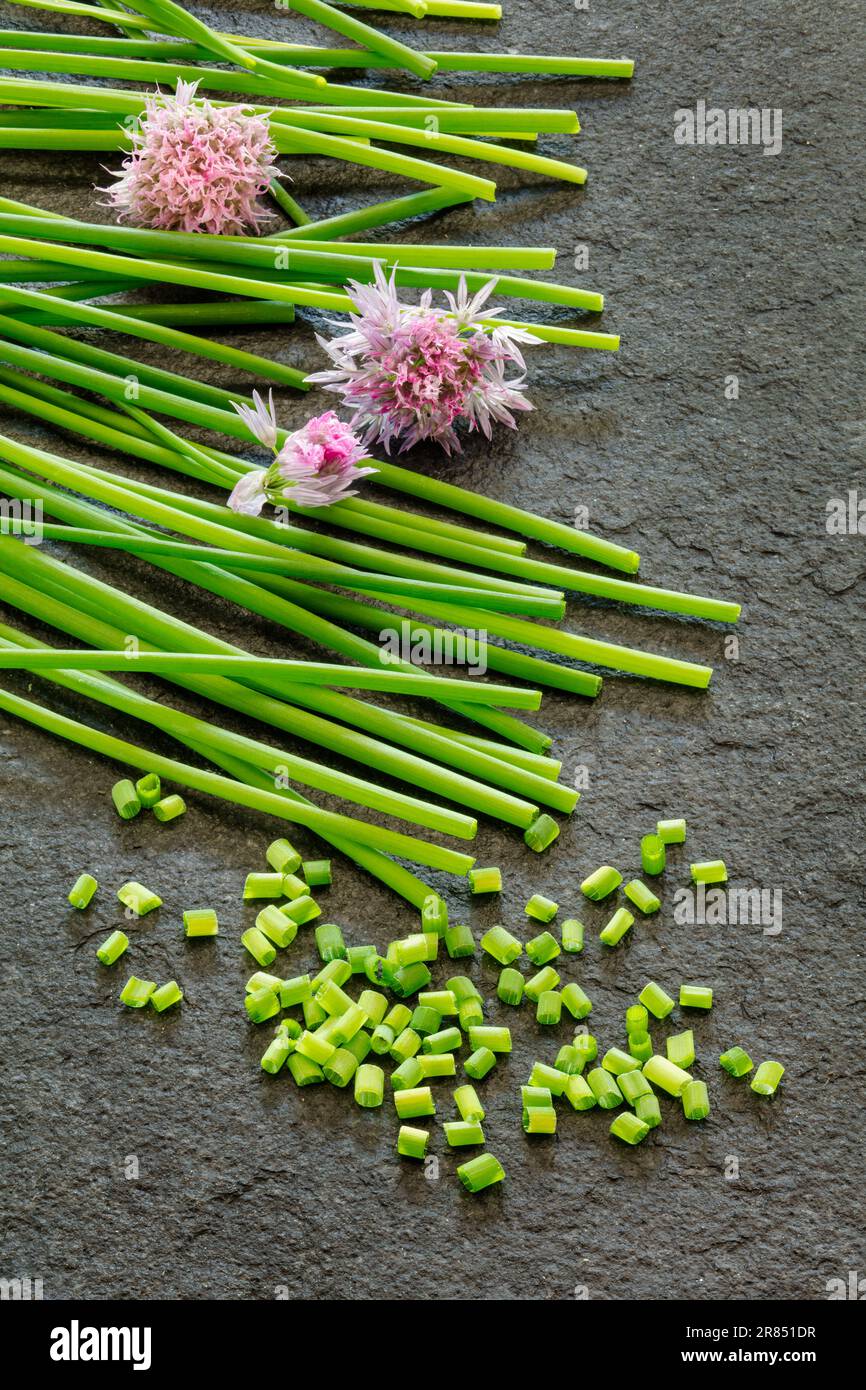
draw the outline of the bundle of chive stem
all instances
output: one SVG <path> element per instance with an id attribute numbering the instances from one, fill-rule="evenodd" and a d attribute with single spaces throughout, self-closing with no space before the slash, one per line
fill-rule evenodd
<path id="1" fill-rule="evenodd" d="M 579 799 L 562 781 L 549 736 L 521 715 L 537 711 L 544 686 L 591 699 L 601 690 L 600 668 L 703 689 L 711 668 L 559 629 L 566 591 L 721 622 L 737 621 L 738 604 L 637 584 L 638 555 L 614 543 L 377 458 L 371 484 L 446 514 L 429 515 L 360 495 L 313 514 L 287 503 L 292 522 L 231 511 L 225 496 L 255 463 L 222 447 L 226 438 L 251 442 L 235 407 L 249 396 L 107 349 L 58 330 L 98 328 L 207 358 L 256 378 L 304 390 L 306 377 L 295 368 L 212 340 L 189 328 L 290 322 L 296 308 L 349 311 L 348 280 L 369 281 L 378 262 L 406 287 L 479 289 L 495 271 L 498 294 L 591 312 L 602 310 L 602 295 L 499 272 L 549 269 L 555 257 L 549 249 L 346 242 L 346 236 L 496 193 L 488 179 L 382 148 L 375 142 L 413 145 L 581 183 L 584 170 L 500 143 L 579 128 L 573 112 L 490 109 L 327 81 L 308 68 L 395 66 L 424 79 L 436 69 L 628 77 L 630 62 L 415 52 L 317 0 L 292 0 L 292 8 L 363 45 L 339 52 L 220 35 L 169 0 L 128 0 L 122 9 L 48 0 L 37 7 L 119 26 L 124 37 L 98 39 L 4 31 L 0 63 L 8 69 L 170 84 L 177 76 L 210 89 L 262 97 L 279 151 L 293 155 L 326 155 L 433 185 L 425 191 L 315 222 L 275 183 L 271 191 L 296 226 L 266 238 L 185 234 L 80 221 L 0 198 L 0 403 L 98 447 L 217 489 L 212 501 L 131 477 L 118 465 L 84 464 L 2 434 L 0 480 L 7 517 L 29 505 L 48 518 L 41 537 L 73 554 L 113 548 L 176 578 L 181 612 L 189 584 L 265 619 L 327 660 L 267 660 L 154 606 L 1 528 L 0 567 L 3 603 L 64 635 L 62 647 L 47 647 L 8 623 L 0 624 L 0 668 L 32 672 L 81 701 L 132 716 L 177 741 L 196 763 L 163 756 L 1 688 L 0 709 L 123 765 L 308 828 L 417 908 L 433 890 L 404 864 L 465 876 L 473 856 L 400 830 L 316 806 L 304 793 L 316 790 L 415 827 L 470 842 L 480 813 L 520 829 L 533 850 L 546 849 Z M 147 92 L 27 78 L 0 78 L 0 145 L 10 148 L 116 150 L 129 138 L 117 120 L 141 113 Z M 146 698 L 109 673 L 145 672 L 360 767 L 355 776 Z M 447 642 L 455 630 L 485 633 L 487 670 L 521 684 L 446 678 L 384 653 L 379 636 L 398 616 L 410 643 Z M 103 300 L 149 283 L 172 284 L 217 296 L 197 303 L 104 305 Z M 499 7 L 448 0 L 388 0 L 401 13 L 493 18 Z M 615 350 L 615 336 L 534 321 L 523 325 L 544 341 Z M 531 540 L 620 572 L 610 576 L 526 555 Z M 377 700 L 376 693 L 434 702 L 424 719 Z M 178 423 L 217 439 L 193 444 Z"/>

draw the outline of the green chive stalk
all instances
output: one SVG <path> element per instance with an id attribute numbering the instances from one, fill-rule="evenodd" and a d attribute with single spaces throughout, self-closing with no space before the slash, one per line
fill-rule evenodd
<path id="1" fill-rule="evenodd" d="M 393 853 L 408 860 L 464 877 L 475 862 L 472 857 L 382 827 L 305 804 L 289 802 L 275 794 L 257 790 L 165 757 L 133 744 L 113 737 L 0 688 L 0 708 L 34 725 L 128 767 L 155 774 L 164 780 L 212 795 L 234 804 L 265 812 L 316 831 L 318 827 L 364 842 L 387 853 Z"/>
<path id="2" fill-rule="evenodd" d="M 383 34 L 378 30 L 333 7 L 324 0 L 287 0 L 291 9 L 356 42 L 360 47 L 379 54 L 388 59 L 394 66 L 406 70 L 423 79 L 428 79 L 436 70 L 436 63 L 424 54 Z"/>

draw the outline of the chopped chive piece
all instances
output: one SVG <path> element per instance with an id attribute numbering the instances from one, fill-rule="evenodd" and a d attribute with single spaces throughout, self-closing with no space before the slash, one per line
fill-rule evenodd
<path id="1" fill-rule="evenodd" d="M 536 893 L 527 902 L 524 909 L 527 916 L 545 923 L 552 921 L 558 911 L 558 904 L 542 895 Z"/>
<path id="2" fill-rule="evenodd" d="M 523 944 L 502 926 L 498 925 L 488 930 L 481 938 L 480 946 L 500 964 L 506 966 L 510 964 L 523 953 Z"/>
<path id="3" fill-rule="evenodd" d="M 542 1086 L 535 1086 L 530 1083 L 521 1087 L 521 1099 L 523 1111 L 534 1108 L 553 1109 L 552 1093 L 549 1088 Z"/>
<path id="4" fill-rule="evenodd" d="M 458 1027 L 452 1026 L 428 1035 L 423 1039 L 422 1050 L 426 1053 L 441 1053 L 457 1051 L 461 1046 L 464 1038 Z"/>
<path id="5" fill-rule="evenodd" d="M 696 883 L 714 883 L 727 881 L 728 874 L 724 860 L 693 862 L 690 867 L 692 880 Z"/>
<path id="6" fill-rule="evenodd" d="M 626 1011 L 625 1018 L 626 1031 L 628 1035 L 636 1033 L 646 1032 L 648 1021 L 648 1011 L 642 1004 L 630 1006 Z"/>
<path id="7" fill-rule="evenodd" d="M 353 975 L 365 973 L 365 961 L 372 955 L 376 955 L 376 948 L 371 945 L 362 945 L 346 947 L 346 957 Z"/>
<path id="8" fill-rule="evenodd" d="M 150 808 L 156 805 L 161 798 L 161 782 L 158 775 L 149 772 L 135 783 L 135 791 L 142 808 Z"/>
<path id="9" fill-rule="evenodd" d="M 309 890 L 306 882 L 290 871 L 281 875 L 282 884 L 281 889 L 281 895 L 293 900 L 304 897 L 309 896 Z"/>
<path id="10" fill-rule="evenodd" d="M 348 1009 L 334 1018 L 330 1038 L 339 1047 L 344 1046 L 362 1029 L 368 1020 L 366 1014 L 359 1004 L 352 1003 Z"/>
<path id="11" fill-rule="evenodd" d="M 97 890 L 98 886 L 97 880 L 88 873 L 82 873 L 76 880 L 68 896 L 68 900 L 73 909 L 84 910 L 89 904 Z"/>
<path id="12" fill-rule="evenodd" d="M 153 814 L 156 820 L 162 823 L 168 822 L 186 813 L 186 805 L 182 797 L 177 794 L 172 794 L 158 801 L 153 807 Z"/>
<path id="13" fill-rule="evenodd" d="M 565 1044 L 560 1048 L 554 1064 L 556 1069 L 565 1073 L 570 1076 L 581 1074 L 586 1064 L 586 1057 L 572 1044 Z"/>
<path id="14" fill-rule="evenodd" d="M 660 909 L 661 903 L 659 898 L 639 879 L 632 879 L 625 885 L 624 890 L 625 895 L 638 909 L 644 915 L 654 914 Z"/>
<path id="15" fill-rule="evenodd" d="M 319 972 L 313 977 L 312 982 L 314 990 L 318 989 L 328 981 L 332 981 L 339 986 L 344 985 L 351 977 L 351 969 L 347 961 L 339 958 L 324 964 Z"/>
<path id="16" fill-rule="evenodd" d="M 576 1111 L 588 1110 L 596 1106 L 597 1102 L 596 1097 L 588 1083 L 582 1075 L 572 1074 L 568 1078 L 564 1094 L 566 1098 Z"/>
<path id="17" fill-rule="evenodd" d="M 776 1090 L 785 1070 L 783 1065 L 774 1060 L 768 1060 L 760 1064 L 751 1083 L 751 1089 L 760 1095 L 772 1095 Z"/>
<path id="18" fill-rule="evenodd" d="M 477 1121 L 460 1120 L 456 1121 L 444 1122 L 443 1127 L 447 1142 L 450 1147 L 463 1147 L 483 1144 L 485 1140 L 481 1124 Z"/>
<path id="19" fill-rule="evenodd" d="M 569 1079 L 567 1074 L 547 1064 L 536 1061 L 530 1074 L 529 1083 L 531 1087 L 545 1088 L 555 1096 L 562 1096 L 565 1092 Z"/>
<path id="20" fill-rule="evenodd" d="M 510 1053 L 512 1049 L 512 1042 L 509 1028 L 500 1026 L 475 1026 L 469 1029 L 470 1046 L 475 1050 L 485 1048 L 494 1053 Z"/>
<path id="21" fill-rule="evenodd" d="M 285 1008 L 292 1007 L 310 1000 L 312 993 L 312 985 L 309 973 L 299 976 L 283 980 L 279 990 L 281 1006 Z"/>
<path id="22" fill-rule="evenodd" d="M 256 971 L 247 981 L 245 987 L 246 993 L 253 993 L 265 989 L 278 994 L 283 983 L 279 977 L 264 971 Z"/>
<path id="23" fill-rule="evenodd" d="M 316 1002 L 314 998 L 309 998 L 303 1001 L 302 1010 L 305 1023 L 308 1029 L 314 1030 L 317 1029 L 327 1021 L 328 1015 L 322 1006 Z"/>
<path id="24" fill-rule="evenodd" d="M 316 1001 L 330 1017 L 341 1015 L 353 1006 L 353 1001 L 333 978 L 327 978 L 319 987 L 314 997 Z"/>
<path id="25" fill-rule="evenodd" d="M 477 986 L 468 977 L 458 975 L 446 980 L 446 991 L 453 995 L 454 999 L 459 1003 L 469 999 L 481 999 Z"/>
<path id="26" fill-rule="evenodd" d="M 633 1146 L 643 1141 L 649 1132 L 650 1127 L 629 1111 L 624 1111 L 615 1118 L 610 1127 L 610 1134 Z"/>
<path id="27" fill-rule="evenodd" d="M 562 1006 L 562 997 L 557 991 L 544 991 L 538 998 L 536 1013 L 537 1022 L 541 1025 L 550 1026 L 558 1024 L 561 1020 Z"/>
<path id="28" fill-rule="evenodd" d="M 319 1031 L 313 1032 L 306 1028 L 296 1042 L 296 1052 L 320 1065 L 328 1060 L 336 1050 L 336 1046 L 320 1035 Z"/>
<path id="29" fill-rule="evenodd" d="M 692 1030 L 686 1030 L 680 1034 L 669 1036 L 666 1040 L 666 1053 L 669 1060 L 686 1071 L 695 1062 L 695 1055 L 694 1036 Z"/>
<path id="30" fill-rule="evenodd" d="M 502 885 L 501 869 L 497 867 L 487 867 L 470 870 L 468 877 L 470 886 L 470 891 L 474 894 L 483 894 L 501 891 Z"/>
<path id="31" fill-rule="evenodd" d="M 550 932 L 546 931 L 526 943 L 525 950 L 528 957 L 535 966 L 542 966 L 554 959 L 560 954 L 560 948 L 554 936 Z"/>
<path id="32" fill-rule="evenodd" d="M 598 901 L 602 900 L 619 887 L 623 880 L 622 874 L 611 866 L 603 865 L 598 868 L 581 883 L 581 890 L 586 897 L 593 901 Z"/>
<path id="33" fill-rule="evenodd" d="M 588 1033 L 577 1033 L 573 1040 L 573 1046 L 582 1056 L 586 1063 L 593 1061 L 598 1057 L 598 1045 L 594 1036 Z M 564 989 L 563 996 L 567 992 Z"/>
<path id="34" fill-rule="evenodd" d="M 636 1117 L 650 1128 L 658 1126 L 661 1122 L 661 1113 L 658 1098 L 653 1093 L 637 1097 L 634 1108 Z"/>
<path id="35" fill-rule="evenodd" d="M 649 982 L 640 993 L 638 997 L 640 1001 L 654 1017 L 660 1020 L 665 1018 L 671 1012 L 675 1005 L 673 1000 L 656 982 Z"/>
<path id="36" fill-rule="evenodd" d="M 425 934 L 418 933 L 393 943 L 394 951 L 394 959 L 398 965 L 407 965 L 417 962 L 425 961 L 427 954 L 427 944 Z"/>
<path id="37" fill-rule="evenodd" d="M 159 1013 L 183 1000 L 183 993 L 176 981 L 172 980 L 157 988 L 150 996 L 150 1003 Z"/>
<path id="38" fill-rule="evenodd" d="M 536 1106 L 524 1108 L 522 1118 L 523 1129 L 528 1134 L 542 1134 L 549 1135 L 556 1132 L 557 1116 L 555 1109 L 551 1105 L 546 1107 L 542 1106 Z"/>
<path id="39" fill-rule="evenodd" d="M 412 1013 L 410 1025 L 415 1031 L 423 1037 L 441 1030 L 442 1015 L 436 1010 L 424 1005 L 419 1005 Z"/>
<path id="40" fill-rule="evenodd" d="M 123 988 L 119 997 L 121 1002 L 125 1005 L 132 1008 L 139 1008 L 144 1007 L 157 987 L 155 982 L 140 979 L 132 975 Z"/>
<path id="41" fill-rule="evenodd" d="M 321 1067 L 311 1059 L 304 1056 L 295 1050 L 288 1058 L 287 1066 L 298 1086 L 302 1087 L 324 1081 L 324 1074 Z"/>
<path id="42" fill-rule="evenodd" d="M 734 1046 L 719 1056 L 719 1062 L 722 1068 L 731 1075 L 738 1078 L 743 1076 L 753 1069 L 754 1063 L 747 1053 L 740 1046 Z"/>
<path id="43" fill-rule="evenodd" d="M 684 984 L 680 986 L 679 1003 L 681 1007 L 699 1008 L 705 1010 L 711 1009 L 713 1004 L 713 992 L 711 988 Z"/>
<path id="44" fill-rule="evenodd" d="M 129 943 L 129 939 L 121 930 L 114 930 L 96 950 L 96 955 L 100 962 L 107 966 L 112 965 L 127 950 Z"/>
<path id="45" fill-rule="evenodd" d="M 246 930 L 241 937 L 241 942 L 246 949 L 263 968 L 272 964 L 276 957 L 276 949 L 260 929 L 253 927 Z"/>
<path id="46" fill-rule="evenodd" d="M 519 1005 L 523 997 L 525 981 L 521 973 L 512 967 L 506 967 L 501 971 L 497 986 L 497 995 L 503 1003 L 513 1006 Z"/>
<path id="47" fill-rule="evenodd" d="M 610 1109 L 614 1108 L 622 1103 L 623 1097 L 617 1082 L 612 1074 L 600 1067 L 592 1070 L 586 1075 L 586 1080 L 595 1097 L 599 1107 L 603 1109 Z"/>
<path id="48" fill-rule="evenodd" d="M 464 1072 L 474 1080 L 482 1080 L 496 1064 L 496 1056 L 488 1047 L 483 1046 L 476 1049 L 464 1062 Z"/>
<path id="49" fill-rule="evenodd" d="M 394 1092 L 394 1099 L 395 1108 L 400 1119 L 408 1119 L 435 1114 L 436 1108 L 432 1092 L 429 1086 L 423 1086 Z"/>
<path id="50" fill-rule="evenodd" d="M 289 1018 L 281 1020 L 277 1025 L 276 1032 L 277 1035 L 284 1035 L 292 1042 L 296 1041 L 303 1031 L 301 1025 L 294 1019 Z"/>
<path id="51" fill-rule="evenodd" d="M 420 1037 L 412 1028 L 407 1026 L 400 1033 L 396 1038 L 390 1049 L 390 1054 L 393 1060 L 399 1064 L 414 1056 L 420 1050 L 422 1041 Z"/>
<path id="52" fill-rule="evenodd" d="M 406 998 L 422 990 L 431 982 L 432 976 L 427 966 L 422 962 L 416 962 L 410 965 L 401 967 L 394 972 L 390 985 L 392 991 L 402 998 Z"/>
<path id="53" fill-rule="evenodd" d="M 646 1078 L 654 1085 L 677 1097 L 681 1095 L 684 1088 L 692 1079 L 690 1073 L 666 1059 L 655 1053 L 643 1066 L 643 1072 Z"/>
<path id="54" fill-rule="evenodd" d="M 359 1064 L 364 1062 L 371 1049 L 371 1036 L 362 1028 L 338 1050 L 343 1050 L 351 1053 Z"/>
<path id="55" fill-rule="evenodd" d="M 322 924 L 315 928 L 315 939 L 318 952 L 321 960 L 326 963 L 336 959 L 347 960 L 347 952 L 341 929 L 338 924 Z M 279 916 L 285 916 L 281 911 Z"/>
<path id="56" fill-rule="evenodd" d="M 286 905 L 281 909 L 284 914 L 298 925 L 303 925 L 321 915 L 321 909 L 310 895 L 298 898 Z"/>
<path id="57" fill-rule="evenodd" d="M 475 941 L 471 930 L 467 924 L 456 924 L 447 929 L 444 940 L 449 957 L 453 959 L 460 959 L 475 956 Z"/>
<path id="58" fill-rule="evenodd" d="M 454 991 L 450 987 L 442 991 L 428 991 L 419 993 L 417 1001 L 418 1005 L 434 1009 L 442 1016 L 450 1016 L 458 1013 L 458 1001 Z"/>
<path id="59" fill-rule="evenodd" d="M 127 820 L 134 818 L 140 813 L 142 806 L 134 785 L 129 779 L 122 779 L 112 786 L 111 795 L 116 811 L 121 818 Z"/>
<path id="60" fill-rule="evenodd" d="M 254 1023 L 262 1023 L 278 1014 L 280 1010 L 280 1000 L 277 994 L 271 989 L 263 988 L 247 994 L 245 998 L 245 1005 L 250 1021 Z"/>
<path id="61" fill-rule="evenodd" d="M 470 1027 L 484 1024 L 484 1013 L 482 1001 L 474 996 L 460 1002 L 458 1008 L 458 1021 L 461 1028 L 466 1032 Z"/>
<path id="62" fill-rule="evenodd" d="M 561 939 L 562 949 L 568 953 L 578 953 L 583 950 L 585 929 L 583 923 L 576 919 L 567 919 L 561 925 Z"/>
<path id="63" fill-rule="evenodd" d="M 456 1075 L 456 1060 L 453 1052 L 419 1055 L 418 1059 L 421 1067 L 423 1079 Z"/>
<path id="64" fill-rule="evenodd" d="M 592 1002 L 580 986 L 572 981 L 562 989 L 561 994 L 563 1005 L 576 1020 L 581 1020 L 589 1015 L 592 1010 Z"/>
<path id="65" fill-rule="evenodd" d="M 448 925 L 448 914 L 447 905 L 437 894 L 433 893 L 424 898 L 421 910 L 422 931 L 434 931 L 438 936 L 443 936 Z"/>
<path id="66" fill-rule="evenodd" d="M 639 1097 L 652 1094 L 652 1088 L 639 1067 L 617 1075 L 617 1080 L 621 1091 L 628 1104 L 634 1106 Z"/>
<path id="67" fill-rule="evenodd" d="M 661 820 L 657 822 L 657 834 L 665 845 L 686 842 L 686 819 Z"/>
<path id="68" fill-rule="evenodd" d="M 395 1030 L 384 1022 L 380 1022 L 374 1029 L 371 1038 L 371 1050 L 377 1055 L 383 1055 L 389 1052 L 394 1043 L 396 1036 Z"/>
<path id="69" fill-rule="evenodd" d="M 649 1032 L 643 1031 L 630 1034 L 628 1040 L 628 1049 L 631 1055 L 638 1061 L 642 1063 L 648 1060 L 655 1052 Z"/>
<path id="70" fill-rule="evenodd" d="M 329 1083 L 339 1088 L 345 1087 L 356 1073 L 359 1064 L 358 1057 L 346 1048 L 340 1045 L 323 1065 L 323 1074 Z"/>
<path id="71" fill-rule="evenodd" d="M 429 1131 L 414 1127 L 402 1125 L 398 1131 L 397 1148 L 398 1155 L 420 1160 L 425 1158 L 430 1136 Z"/>
<path id="72" fill-rule="evenodd" d="M 183 920 L 185 935 L 190 938 L 201 937 L 210 937 L 218 935 L 218 923 L 217 914 L 211 909 L 186 910 L 183 914 Z"/>
<path id="73" fill-rule="evenodd" d="M 301 864 L 301 856 L 286 838 L 279 838 L 270 843 L 266 851 L 266 860 L 273 870 L 281 875 L 292 874 Z"/>
<path id="74" fill-rule="evenodd" d="M 560 828 L 556 821 L 546 813 L 540 813 L 524 833 L 524 840 L 528 847 L 534 851 L 540 853 L 550 846 L 560 833 Z"/>
<path id="75" fill-rule="evenodd" d="M 453 1098 L 463 1121 L 480 1121 L 484 1119 L 485 1110 L 474 1088 L 467 1084 L 455 1089 L 453 1093 Z"/>
<path id="76" fill-rule="evenodd" d="M 405 1004 L 395 1004 L 386 1015 L 383 1021 L 384 1026 L 391 1028 L 396 1036 L 411 1024 L 412 1012 Z"/>
<path id="77" fill-rule="evenodd" d="M 138 916 L 143 916 L 162 905 L 162 900 L 154 893 L 136 881 L 129 881 L 121 886 L 117 893 L 118 899 Z"/>
<path id="78" fill-rule="evenodd" d="M 243 900 L 249 900 L 259 898 L 278 898 L 283 896 L 283 875 L 276 873 L 270 873 L 254 872 L 247 875 L 243 891 Z"/>
<path id="79" fill-rule="evenodd" d="M 634 917 L 626 908 L 619 908 L 600 933 L 599 938 L 602 943 L 608 946 L 615 946 L 630 929 L 634 922 Z"/>
<path id="80" fill-rule="evenodd" d="M 416 1056 L 408 1056 L 393 1071 L 390 1078 L 392 1089 L 396 1091 L 401 1090 L 416 1089 L 423 1078 L 423 1070 L 420 1062 Z"/>
<path id="81" fill-rule="evenodd" d="M 309 1030 L 320 1042 L 329 1044 L 336 1051 L 340 1045 L 340 1041 L 334 1036 L 340 1020 L 340 1016 L 332 1016 L 328 1015 L 320 1024 Z"/>
<path id="82" fill-rule="evenodd" d="M 367 1017 L 368 1023 L 374 1027 L 378 1025 L 384 1017 L 388 1007 L 387 997 L 377 991 L 369 990 L 364 990 L 359 997 L 358 1004 Z"/>
<path id="83" fill-rule="evenodd" d="M 280 948 L 286 948 L 292 943 L 297 934 L 297 925 L 287 919 L 280 909 L 274 904 L 270 904 L 257 914 L 255 922 L 255 927 L 275 945 Z"/>
<path id="84" fill-rule="evenodd" d="M 642 837 L 640 847 L 642 868 L 645 873 L 655 877 L 664 871 L 666 864 L 666 856 L 665 845 L 658 835 L 650 833 Z"/>
<path id="85" fill-rule="evenodd" d="M 261 1058 L 261 1067 L 265 1072 L 274 1075 L 282 1068 L 292 1051 L 292 1041 L 283 1034 L 278 1034 L 270 1043 Z"/>
<path id="86" fill-rule="evenodd" d="M 373 984 L 389 986 L 392 976 L 392 969 L 386 960 L 374 952 L 364 960 L 364 973 L 369 981 Z"/>
<path id="87" fill-rule="evenodd" d="M 699 1121 L 704 1119 L 709 1115 L 710 1107 L 706 1084 L 700 1080 L 692 1080 L 684 1087 L 681 1097 L 685 1119 L 693 1121 Z"/>
<path id="88" fill-rule="evenodd" d="M 426 931 L 423 935 L 425 943 L 425 952 L 424 961 L 429 962 L 438 960 L 440 937 L 435 933 Z"/>
<path id="89" fill-rule="evenodd" d="M 556 989 L 560 982 L 560 977 L 557 971 L 551 966 L 545 966 L 525 983 L 524 990 L 527 997 L 537 1004 L 541 996 L 544 992 Z"/>
<path id="90" fill-rule="evenodd" d="M 308 886 L 312 887 L 319 886 L 327 886 L 332 883 L 331 860 L 317 860 L 315 861 L 303 861 L 301 865 L 301 871 Z"/>
<path id="91" fill-rule="evenodd" d="M 634 1058 L 628 1053 L 618 1048 L 611 1048 L 604 1055 L 601 1064 L 604 1069 L 615 1075 L 619 1075 L 634 1070 Z"/>
<path id="92" fill-rule="evenodd" d="M 464 1187 L 473 1194 L 504 1180 L 505 1172 L 498 1160 L 491 1153 L 485 1153 L 474 1158 L 457 1168 L 457 1175 Z"/>

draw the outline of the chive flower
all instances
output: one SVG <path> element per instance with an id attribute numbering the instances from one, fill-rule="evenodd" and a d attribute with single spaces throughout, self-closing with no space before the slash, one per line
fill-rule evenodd
<path id="1" fill-rule="evenodd" d="M 206 99 L 195 101 L 197 84 L 178 79 L 176 93 L 148 95 L 144 114 L 136 119 L 131 131 L 132 150 L 116 174 L 118 181 L 104 190 L 121 219 L 138 226 L 173 231 L 238 235 L 250 229 L 257 233 L 262 219 L 270 216 L 259 201 L 278 172 L 267 120 L 248 112 L 243 106 L 214 107 Z"/>
<path id="2" fill-rule="evenodd" d="M 519 345 L 541 341 L 527 331 L 510 326 L 485 327 L 477 318 L 497 284 L 494 278 L 470 299 L 463 275 L 456 295 L 446 292 L 449 309 L 433 307 L 431 290 L 423 291 L 419 305 L 402 304 L 397 295 L 394 271 L 388 280 L 380 262 L 374 265 L 374 284 L 349 281 L 349 291 L 358 313 L 350 315 L 353 330 L 335 339 L 318 338 L 335 367 L 310 375 L 307 379 L 341 395 L 366 445 L 381 444 L 389 454 L 394 443 L 402 452 L 424 439 L 434 440 L 448 453 L 461 450 L 456 429 L 481 430 L 489 439 L 494 421 L 517 428 L 513 412 L 533 409 L 523 392 L 525 365 Z M 507 381 L 506 370 L 513 364 L 522 374 Z M 496 316 L 501 310 L 487 309 L 487 316 Z"/>
<path id="3" fill-rule="evenodd" d="M 324 508 L 354 496 L 353 483 L 377 470 L 371 467 L 359 467 L 359 461 L 365 457 L 365 450 L 351 427 L 345 424 L 331 411 L 310 419 L 301 429 L 288 436 L 281 448 L 277 447 L 278 431 L 272 389 L 267 405 L 258 392 L 253 390 L 253 406 L 231 402 L 256 440 L 274 452 L 274 463 L 267 469 L 255 469 L 243 475 L 229 496 L 228 507 L 249 517 L 259 515 L 267 501 L 277 506 L 286 501 L 305 508 Z"/>

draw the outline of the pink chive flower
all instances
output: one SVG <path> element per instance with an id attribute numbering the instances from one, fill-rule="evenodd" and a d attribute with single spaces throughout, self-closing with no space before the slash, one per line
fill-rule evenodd
<path id="1" fill-rule="evenodd" d="M 342 396 L 345 405 L 354 411 L 351 422 L 367 446 L 380 442 L 388 453 L 396 442 L 401 452 L 424 439 L 436 440 L 448 453 L 461 448 L 456 431 L 461 426 L 490 438 L 492 421 L 516 428 L 513 412 L 533 409 L 523 392 L 525 365 L 519 345 L 541 341 L 525 330 L 508 327 L 486 328 L 475 320 L 496 286 L 493 279 L 470 300 L 463 275 L 456 296 L 446 292 L 449 310 L 431 306 L 432 292 L 425 290 L 417 307 L 399 302 L 394 275 L 387 279 L 380 263 L 375 264 L 375 284 L 349 283 L 357 313 L 350 315 L 353 331 L 334 339 L 318 339 L 336 367 L 307 377 Z M 507 381 L 506 370 L 513 363 L 522 375 Z M 490 318 L 501 312 L 495 308 L 484 311 Z"/>
<path id="2" fill-rule="evenodd" d="M 139 226 L 165 230 L 239 235 L 250 229 L 258 233 L 260 221 L 270 215 L 258 200 L 278 172 L 267 120 L 247 113 L 242 106 L 214 107 L 206 100 L 194 101 L 197 84 L 178 80 L 176 94 L 148 96 L 144 115 L 136 120 L 131 133 L 133 149 L 116 174 L 118 182 L 103 190 L 121 218 Z"/>
<path id="3" fill-rule="evenodd" d="M 301 429 L 288 436 L 281 448 L 277 448 L 277 428 L 272 390 L 267 405 L 255 390 L 253 396 L 254 407 L 233 403 L 252 435 L 275 454 L 274 463 L 266 470 L 251 470 L 238 481 L 228 500 L 228 507 L 247 515 L 258 516 L 267 502 L 277 505 L 286 501 L 305 508 L 325 508 L 355 495 L 353 485 L 358 479 L 376 472 L 375 467 L 358 467 L 366 452 L 355 432 L 332 412 L 310 419 Z"/>

